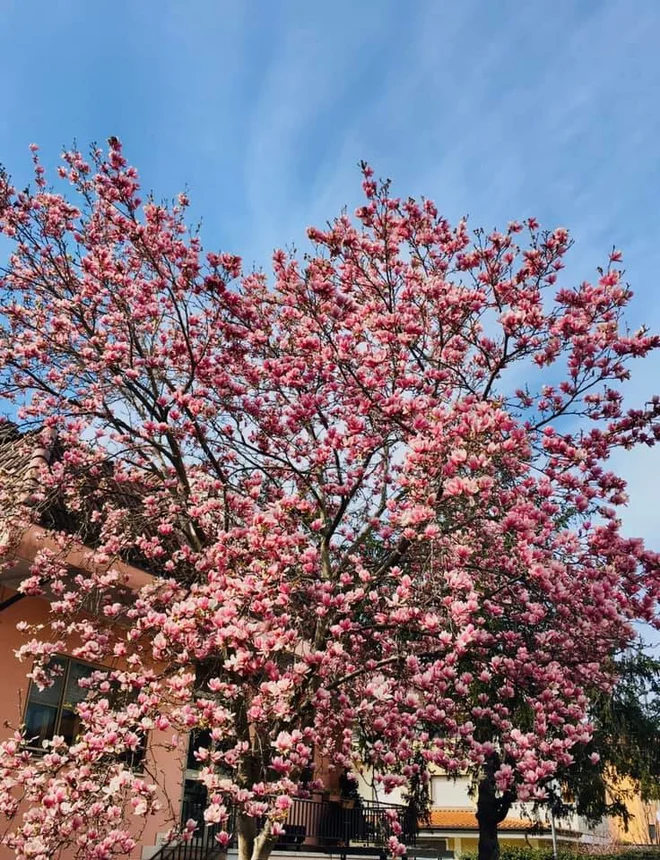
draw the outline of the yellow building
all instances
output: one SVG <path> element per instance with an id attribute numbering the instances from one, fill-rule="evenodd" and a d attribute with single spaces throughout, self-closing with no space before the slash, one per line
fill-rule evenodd
<path id="1" fill-rule="evenodd" d="M 629 781 L 622 781 L 621 785 L 625 795 L 625 803 L 631 816 L 627 829 L 621 820 L 613 818 L 610 822 L 612 841 L 618 844 L 633 845 L 660 845 L 660 802 L 644 802 Z"/>

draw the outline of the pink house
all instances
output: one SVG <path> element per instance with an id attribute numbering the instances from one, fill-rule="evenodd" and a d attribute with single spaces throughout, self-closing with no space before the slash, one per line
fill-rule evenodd
<path id="1" fill-rule="evenodd" d="M 34 525 L 20 535 L 0 534 L 1 542 L 12 541 L 11 561 L 0 574 L 0 651 L 4 656 L 3 672 L 0 678 L 0 725 L 5 726 L 25 725 L 30 743 L 37 752 L 43 741 L 59 734 L 72 741 L 77 733 L 78 723 L 75 707 L 86 695 L 77 682 L 96 668 L 65 653 L 58 657 L 62 674 L 51 687 L 41 691 L 25 677 L 31 667 L 14 659 L 14 652 L 26 641 L 17 628 L 18 622 L 46 623 L 50 607 L 48 596 L 36 597 L 23 595 L 18 589 L 22 581 L 29 575 L 30 565 L 36 553 L 42 548 L 54 545 L 52 534 L 41 525 Z M 185 753 L 164 753 L 155 735 L 133 763 L 139 769 L 143 756 L 151 757 L 153 765 L 162 773 L 167 795 L 164 799 L 162 815 L 148 819 L 139 833 L 139 848 L 135 856 L 149 856 L 178 817 L 185 785 L 184 770 Z M 0 429 L 0 487 L 3 493 L 13 486 L 15 492 L 29 494 L 38 462 L 48 458 L 49 452 L 36 446 L 26 457 L 24 441 L 9 424 Z M 150 581 L 152 575 L 140 569 L 120 562 L 119 566 L 129 588 L 138 588 Z M 87 569 L 89 552 L 82 546 L 68 554 L 65 564 L 78 571 Z M 1 860 L 13 856 L 4 844 L 0 849 Z"/>

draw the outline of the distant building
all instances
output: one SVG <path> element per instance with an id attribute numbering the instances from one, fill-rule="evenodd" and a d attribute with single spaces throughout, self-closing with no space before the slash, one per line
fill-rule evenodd
<path id="1" fill-rule="evenodd" d="M 476 817 L 476 799 L 471 796 L 469 777 L 454 778 L 439 774 L 433 776 L 431 782 L 431 808 L 428 821 L 421 822 L 415 846 L 411 853 L 420 858 L 457 858 L 463 853 L 476 853 L 478 845 L 478 823 Z M 643 804 L 640 798 L 632 793 L 629 807 L 633 817 L 627 832 L 619 820 L 606 819 L 595 826 L 575 814 L 554 822 L 558 846 L 566 848 L 606 847 L 618 844 L 650 845 L 658 843 L 660 804 Z M 531 804 L 516 803 L 499 827 L 500 845 L 552 849 L 552 825 L 549 810 L 534 811 Z M 361 794 L 367 798 L 375 798 L 374 787 L 364 778 L 359 782 Z M 379 793 L 381 799 L 402 802 L 402 798 L 396 794 L 384 797 Z"/>

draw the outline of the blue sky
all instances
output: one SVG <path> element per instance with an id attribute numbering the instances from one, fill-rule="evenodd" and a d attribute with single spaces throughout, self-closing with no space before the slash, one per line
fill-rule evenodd
<path id="1" fill-rule="evenodd" d="M 48 163 L 75 138 L 82 145 L 117 135 L 141 172 L 144 186 L 167 198 L 187 185 L 208 245 L 238 253 L 264 267 L 272 247 L 302 242 L 304 226 L 331 218 L 344 204 L 355 205 L 359 194 L 358 160 L 369 159 L 379 175 L 391 176 L 399 193 L 432 196 L 451 219 L 469 213 L 472 224 L 490 227 L 533 214 L 549 226 L 568 225 L 577 240 L 571 271 L 588 278 L 614 243 L 625 250 L 627 275 L 637 295 L 631 321 L 660 328 L 660 143 L 660 4 L 655 0 L 558 0 L 554 2 L 467 0 L 359 0 L 334 2 L 118 0 L 107 2 L 0 0 L 0 158 L 19 183 L 29 181 L 29 142 L 38 142 Z M 660 550 L 660 516 L 656 481 L 660 482 L 660 450 L 618 456 L 616 466 L 629 479 L 631 498 L 625 525 Z M 629 392 L 631 404 L 660 389 L 660 359 L 641 366 Z"/>

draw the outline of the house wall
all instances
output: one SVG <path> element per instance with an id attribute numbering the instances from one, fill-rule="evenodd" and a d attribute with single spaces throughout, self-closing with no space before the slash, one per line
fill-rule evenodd
<path id="1" fill-rule="evenodd" d="M 382 786 L 376 784 L 373 778 L 373 773 L 369 768 L 365 768 L 358 774 L 357 781 L 358 789 L 360 796 L 369 801 L 376 801 L 387 804 L 400 804 L 404 802 L 402 791 L 397 788 L 387 795 Z"/>
<path id="2" fill-rule="evenodd" d="M 460 777 L 454 778 L 444 775 L 432 776 L 431 787 L 431 800 L 434 807 L 446 809 L 473 809 L 477 806 L 469 793 L 470 783 L 468 777 Z"/>
<path id="3" fill-rule="evenodd" d="M 627 829 L 624 826 L 622 821 L 612 820 L 612 834 L 614 841 L 625 844 L 636 845 L 659 844 L 658 834 L 660 827 L 660 803 L 656 802 L 647 803 L 642 801 L 641 797 L 633 793 L 631 784 L 624 782 L 622 787 L 630 792 L 630 796 L 626 801 L 626 805 L 632 817 Z"/>
<path id="4" fill-rule="evenodd" d="M 32 624 L 47 623 L 49 612 L 48 601 L 26 596 L 0 613 L 0 651 L 3 661 L 0 679 L 0 735 L 7 738 L 12 730 L 4 728 L 5 724 L 16 726 L 22 722 L 29 685 L 26 675 L 30 670 L 30 665 L 17 662 L 13 652 L 25 642 L 23 636 L 15 627 L 20 620 Z M 145 823 L 143 819 L 136 819 L 135 835 L 139 837 L 135 858 L 140 857 L 144 848 L 147 856 L 150 848 L 157 844 L 159 834 L 164 835 L 174 823 L 173 818 L 178 822 L 182 789 L 182 779 L 185 749 L 174 753 L 164 750 L 163 744 L 170 741 L 171 735 L 152 731 L 149 738 L 147 752 L 147 766 L 157 775 L 159 783 L 165 786 L 165 793 L 160 797 L 164 807 L 163 813 L 149 818 Z M 0 585 L 0 603 L 15 593 L 7 588 Z M 0 860 L 9 860 L 14 855 L 5 847 L 0 845 Z M 66 854 L 61 859 L 66 860 Z"/>
<path id="5" fill-rule="evenodd" d="M 465 854 L 477 854 L 478 848 L 478 837 L 476 833 L 466 831 L 448 833 L 426 834 L 422 833 L 418 839 L 415 848 L 415 856 L 433 859 L 434 852 L 437 852 L 435 856 L 441 858 L 453 857 L 458 858 Z M 548 848 L 551 844 L 549 839 L 536 836 L 525 836 L 521 834 L 514 835 L 502 833 L 499 836 L 500 845 L 504 847 L 519 847 Z"/>

